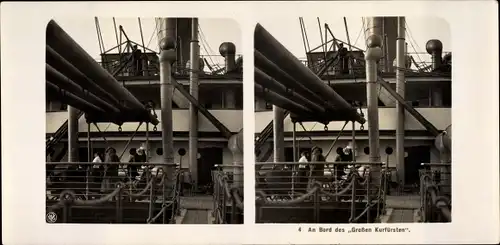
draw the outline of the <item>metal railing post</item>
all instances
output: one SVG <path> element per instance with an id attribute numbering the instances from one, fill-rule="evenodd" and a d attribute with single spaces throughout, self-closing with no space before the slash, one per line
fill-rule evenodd
<path id="1" fill-rule="evenodd" d="M 165 169 L 162 174 L 163 183 L 162 188 L 163 193 L 162 195 L 163 199 L 162 202 L 163 217 L 162 223 L 165 224 L 167 223 L 167 216 L 165 208 L 166 204 L 166 197 L 167 199 L 166 190 L 167 192 L 166 187 L 167 183 L 166 174 L 167 170 L 166 169 L 167 167 L 163 168 Z"/>
<path id="2" fill-rule="evenodd" d="M 226 203 L 227 201 L 226 192 L 227 191 L 223 190 L 222 201 L 222 213 L 221 215 L 222 219 L 222 223 L 227 223 L 226 220 L 227 214 L 226 216 L 227 211 L 226 207 L 227 209 Z M 221 187 L 224 188 L 226 187 Z"/>
<path id="3" fill-rule="evenodd" d="M 314 215 L 315 223 L 319 223 L 320 215 L 320 202 L 319 189 L 314 192 Z"/>
<path id="4" fill-rule="evenodd" d="M 150 179 L 151 183 L 149 199 L 150 200 L 149 205 L 149 216 L 148 220 L 150 220 L 154 217 L 155 203 L 155 197 L 154 195 L 156 183 L 154 176 L 150 175 L 148 175 Z M 149 170 L 149 165 L 148 168 L 148 173 L 150 173 Z M 149 182 L 150 181 L 146 182 L 149 183 Z"/>
<path id="5" fill-rule="evenodd" d="M 236 208 L 237 210 L 235 198 L 233 196 L 231 199 L 231 222 L 232 224 L 236 224 L 237 223 Z"/>
<path id="6" fill-rule="evenodd" d="M 356 198 L 356 194 L 357 190 L 356 189 L 357 183 L 357 179 L 356 175 L 354 175 L 352 180 L 353 184 L 352 187 L 351 200 L 351 212 L 350 223 L 354 221 L 356 213 L 356 201 L 355 203 Z"/>
<path id="7" fill-rule="evenodd" d="M 367 223 L 370 223 L 371 201 L 371 193 L 370 184 L 371 178 L 370 180 L 371 175 L 370 171 L 367 176 L 367 209 Z"/>
<path id="8" fill-rule="evenodd" d="M 122 199 L 122 192 L 121 188 L 118 192 L 116 199 L 116 223 L 121 223 L 122 221 L 122 203 L 121 205 Z"/>

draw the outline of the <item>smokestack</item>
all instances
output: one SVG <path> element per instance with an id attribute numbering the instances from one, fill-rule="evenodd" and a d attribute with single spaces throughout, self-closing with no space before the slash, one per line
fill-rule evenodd
<path id="1" fill-rule="evenodd" d="M 219 50 L 220 54 L 225 58 L 225 63 L 226 73 L 229 73 L 234 70 L 235 66 L 235 58 L 236 48 L 234 44 L 230 42 L 225 42 L 220 45 Z"/>
<path id="2" fill-rule="evenodd" d="M 169 36 L 173 33 L 168 31 L 170 30 L 160 29 L 159 32 L 163 31 L 168 34 L 159 40 L 160 52 L 159 56 L 160 68 L 161 116 L 162 135 L 163 157 L 163 163 L 170 165 L 163 168 L 168 181 L 173 179 L 173 171 L 169 171 L 169 168 L 174 165 L 173 134 L 172 111 L 173 86 L 171 81 L 172 65 L 176 59 L 176 49 L 175 51 L 176 40 L 175 36 Z M 168 27 L 171 22 L 170 19 L 162 19 L 162 22 Z"/>
<path id="3" fill-rule="evenodd" d="M 442 54 L 443 46 L 441 41 L 436 39 L 430 39 L 426 44 L 426 51 L 430 54 L 432 55 L 432 66 L 433 70 L 438 68 L 441 66 L 442 62 Z"/>
<path id="4" fill-rule="evenodd" d="M 189 158 L 190 170 L 192 178 L 196 188 L 197 188 L 198 178 L 197 172 L 198 140 L 198 111 L 196 107 L 193 103 L 190 103 L 189 110 L 190 114 L 189 127 Z M 199 57 L 198 30 L 198 19 L 193 17 L 192 22 L 192 26 L 190 54 L 190 93 L 197 101 L 198 97 L 198 91 L 199 81 L 198 76 L 200 60 Z"/>
<path id="5" fill-rule="evenodd" d="M 367 97 L 367 110 L 369 141 L 369 162 L 380 162 L 381 160 L 380 156 L 379 133 L 379 126 L 377 82 L 378 77 L 377 70 L 377 63 L 382 56 L 381 43 L 382 45 L 382 38 L 380 34 L 381 21 L 382 17 L 371 17 L 367 19 L 367 40 L 366 38 L 367 49 L 365 53 L 366 67 Z M 373 174 L 381 173 L 376 168 Z M 374 178 L 375 181 L 378 181 L 378 178 Z"/>

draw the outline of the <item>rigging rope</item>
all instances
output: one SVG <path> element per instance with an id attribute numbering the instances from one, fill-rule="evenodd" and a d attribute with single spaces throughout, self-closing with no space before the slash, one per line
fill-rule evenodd
<path id="1" fill-rule="evenodd" d="M 120 41 L 118 37 L 118 34 L 116 24 L 115 18 L 114 17 L 112 18 L 113 22 L 114 28 L 116 40 L 119 53 L 121 53 L 121 46 Z"/>
<path id="2" fill-rule="evenodd" d="M 360 37 L 362 32 L 363 32 L 364 28 L 364 18 L 362 18 L 362 26 L 360 30 L 357 35 L 356 39 L 353 45 L 353 46 L 357 46 L 356 45 Z"/>
<path id="3" fill-rule="evenodd" d="M 425 66 L 427 65 L 426 62 L 421 59 L 420 54 L 419 56 L 420 51 L 417 50 L 413 44 L 415 44 L 419 49 L 419 50 L 421 49 L 417 42 L 414 39 L 408 24 L 405 20 L 405 32 L 407 33 L 410 40 L 409 41 L 411 42 L 409 42 L 417 56 L 417 57 L 421 63 L 422 64 Z"/>
<path id="4" fill-rule="evenodd" d="M 139 16 L 138 19 L 138 20 L 140 32 L 141 40 L 143 48 L 143 51 L 145 54 L 146 50 L 146 49 L 144 41 L 142 26 L 141 21 Z"/>
<path id="5" fill-rule="evenodd" d="M 95 23 L 97 35 L 98 41 L 100 52 L 101 54 L 105 51 L 102 43 L 102 35 L 100 31 L 100 27 L 98 19 L 98 17 L 95 17 Z"/>
<path id="6" fill-rule="evenodd" d="M 214 62 L 210 54 L 216 53 L 211 49 L 211 48 L 207 41 L 206 42 L 206 38 L 203 32 L 200 24 L 198 24 L 198 30 L 200 34 L 200 37 L 203 48 L 208 57 L 208 58 L 211 62 L 212 67 L 217 67 L 217 69 L 221 69 L 222 68 L 218 64 Z M 208 50 L 207 48 L 208 46 Z"/>
<path id="7" fill-rule="evenodd" d="M 308 132 L 304 126 L 302 122 L 299 122 L 300 127 L 301 126 L 304 131 L 304 132 L 308 133 Z M 309 135 L 306 136 L 309 137 L 310 143 L 312 145 L 313 145 L 313 141 L 311 136 Z M 310 131 L 312 131 L 318 123 L 319 122 L 315 122 L 315 123 Z M 302 140 L 305 136 L 303 136 L 298 140 Z"/>
<path id="8" fill-rule="evenodd" d="M 152 33 L 149 39 L 147 46 L 148 49 L 152 41 L 155 34 L 156 32 L 157 34 L 158 28 L 158 19 L 155 19 L 155 28 Z"/>

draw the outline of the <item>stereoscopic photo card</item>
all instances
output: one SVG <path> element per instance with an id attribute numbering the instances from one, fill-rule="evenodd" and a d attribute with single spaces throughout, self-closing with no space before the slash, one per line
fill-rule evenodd
<path id="1" fill-rule="evenodd" d="M 492 1 L 254 1 L 176 1 L 172 2 L 141 2 L 3 3 L 1 11 L 2 99 L 2 243 L 7 244 L 402 244 L 500 243 L 500 195 L 498 145 L 498 10 Z"/>

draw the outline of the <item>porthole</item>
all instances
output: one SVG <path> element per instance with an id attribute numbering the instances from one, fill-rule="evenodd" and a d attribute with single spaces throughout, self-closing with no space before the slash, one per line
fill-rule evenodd
<path id="1" fill-rule="evenodd" d="M 370 148 L 369 147 L 365 147 L 364 149 L 364 153 L 368 155 L 369 153 L 370 155 Z"/>
<path id="2" fill-rule="evenodd" d="M 186 154 L 186 150 L 184 148 L 180 148 L 178 151 L 178 153 L 180 156 L 184 156 Z"/>
<path id="3" fill-rule="evenodd" d="M 156 150 L 156 154 L 161 156 L 162 154 L 163 156 L 163 149 L 161 148 L 157 148 Z"/>
<path id="4" fill-rule="evenodd" d="M 385 149 L 385 153 L 388 155 L 391 155 L 393 152 L 393 148 L 392 147 L 388 147 Z"/>

